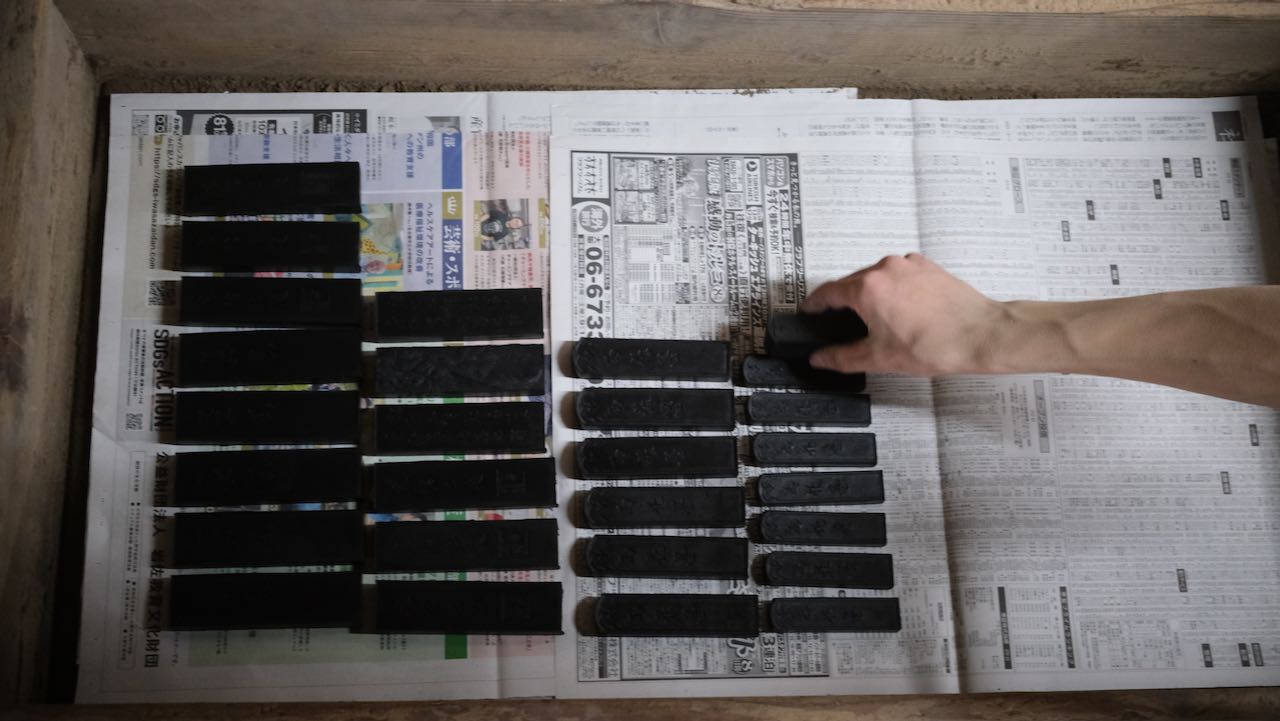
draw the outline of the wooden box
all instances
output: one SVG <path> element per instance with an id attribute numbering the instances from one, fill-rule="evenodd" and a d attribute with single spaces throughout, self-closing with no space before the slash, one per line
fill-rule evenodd
<path id="1" fill-rule="evenodd" d="M 6 0 L 0 13 L 0 356 L 0 705 L 72 698 L 83 542 L 104 187 L 105 94 L 112 92 L 399 90 L 856 86 L 867 96 L 936 98 L 1263 95 L 1265 116 L 1275 121 L 1273 94 L 1280 91 L 1280 3 L 1251 0 L 701 0 Z M 160 710 L 35 707 L 0 709 L 0 717 L 172 715 L 220 717 L 374 717 L 661 718 L 684 717 L 824 719 L 858 715 L 880 719 L 919 718 L 1280 718 L 1280 688 L 1265 689 L 930 697 L 721 700 L 654 702 L 500 702 L 449 704 L 194 707 Z"/>

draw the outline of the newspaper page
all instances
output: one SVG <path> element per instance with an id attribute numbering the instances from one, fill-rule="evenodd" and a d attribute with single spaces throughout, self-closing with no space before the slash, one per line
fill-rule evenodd
<path id="1" fill-rule="evenodd" d="M 974 691 L 1253 685 L 1280 684 L 1280 411 L 1139 383 L 1082 375 L 944 378 L 934 385 L 963 688 Z M 1251 98 L 1197 100 L 914 103 L 921 245 L 928 256 L 999 299 L 1089 300 L 1173 290 L 1263 284 L 1276 249 L 1272 168 L 1262 154 L 1259 118 Z"/>
<path id="2" fill-rule="evenodd" d="M 596 486 L 638 483 L 576 480 L 571 461 L 574 443 L 602 433 L 578 430 L 566 415 L 571 393 L 593 386 L 731 387 L 728 383 L 586 381 L 570 377 L 566 359 L 571 342 L 585 337 L 718 339 L 730 341 L 736 366 L 745 354 L 762 351 L 766 320 L 774 310 L 792 310 L 809 289 L 889 253 L 919 250 L 909 103 L 864 100 L 847 107 L 869 133 L 861 138 L 830 135 L 847 124 L 846 108 L 817 107 L 798 99 L 763 116 L 726 98 L 718 107 L 682 107 L 675 101 L 618 108 L 570 106 L 556 109 L 552 146 L 552 290 L 554 442 L 561 468 L 561 508 L 572 508 L 574 495 Z M 877 377 L 867 384 L 887 502 L 880 506 L 823 507 L 828 510 L 886 512 L 889 553 L 893 554 L 897 586 L 891 591 L 839 591 L 852 596 L 898 596 L 904 628 L 897 634 L 762 634 L 757 638 L 620 638 L 595 636 L 580 625 L 561 638 L 557 652 L 558 697 L 601 697 L 943 692 L 959 691 L 931 385 L 920 379 Z M 600 593 L 736 593 L 768 598 L 837 594 L 837 589 L 772 588 L 750 582 L 595 578 L 566 571 L 565 617 L 580 618 Z M 739 423 L 740 479 L 644 482 L 640 485 L 741 485 L 760 473 L 749 456 L 749 436 L 766 428 Z M 560 536 L 567 555 L 593 532 L 579 528 Z M 746 535 L 738 530 L 654 532 L 681 535 Z M 775 549 L 753 543 L 755 557 Z"/>
<path id="3" fill-rule="evenodd" d="M 626 93 L 124 95 L 111 99 L 109 184 L 93 431 L 78 699 L 91 702 L 221 700 L 328 700 L 544 696 L 553 693 L 553 640 L 543 637 L 431 636 L 354 634 L 329 629 L 180 633 L 163 631 L 169 503 L 175 446 L 168 444 L 173 423 L 176 337 L 196 329 L 173 326 L 178 274 L 174 270 L 178 218 L 172 213 L 180 168 L 187 164 L 356 160 L 362 167 L 363 210 L 350 218 L 361 224 L 361 277 L 366 293 L 388 290 L 545 286 L 548 248 L 548 144 L 552 97 L 626 98 Z M 549 516 L 551 509 L 494 513 L 415 514 L 422 520 Z M 846 101 L 857 94 L 850 89 L 791 90 Z M 558 580 L 558 572 L 519 573 L 521 580 Z M 479 580 L 517 578 L 517 574 L 469 574 Z M 505 232 L 490 231 L 499 215 Z"/>

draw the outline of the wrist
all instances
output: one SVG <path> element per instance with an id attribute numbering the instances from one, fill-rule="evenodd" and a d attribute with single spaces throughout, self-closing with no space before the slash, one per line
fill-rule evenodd
<path id="1" fill-rule="evenodd" d="M 999 301 L 989 339 L 980 355 L 977 373 L 990 374 L 1028 373 L 1054 371 L 1069 371 L 1077 365 L 1078 353 L 1072 342 L 1067 311 L 1070 304 L 1033 301 Z"/>

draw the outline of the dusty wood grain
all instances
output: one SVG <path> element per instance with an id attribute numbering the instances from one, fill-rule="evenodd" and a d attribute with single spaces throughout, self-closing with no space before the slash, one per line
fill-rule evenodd
<path id="1" fill-rule="evenodd" d="M 849 85 L 923 97 L 956 97 L 978 88 L 984 96 L 1073 96 L 1245 94 L 1280 89 L 1280 17 L 1118 16 L 1080 12 L 1070 14 L 917 12 L 852 9 L 772 9 L 722 2 L 710 7 L 685 0 L 636 3 L 618 0 L 467 2 L 463 0 L 375 1 L 311 0 L 306 13 L 291 12 L 277 0 L 245 0 L 232 6 L 198 0 L 59 0 L 85 51 L 100 63 L 105 77 L 146 74 L 324 79 L 328 83 L 357 80 L 463 87 L 665 87 Z"/>
<path id="2" fill-rule="evenodd" d="M 48 0 L 5 2 L 0 21 L 0 119 L 0 315 L 0 476 L 4 502 L 0 504 L 0 702 L 38 698 L 43 692 L 48 662 L 49 612 L 53 602 L 53 573 L 62 505 L 85 234 L 96 86 L 92 73 L 59 14 Z"/>
<path id="3" fill-rule="evenodd" d="M 722 721 L 834 721 L 854 718 L 863 721 L 1010 721 L 1016 718 L 1039 721 L 1153 721 L 1171 719 L 1271 720 L 1280 718 L 1280 689 L 1208 689 L 1095 693 L 1005 694 L 954 696 L 919 696 L 715 699 L 677 699 L 602 701 L 508 701 L 366 704 L 227 704 L 135 706 L 29 707 L 0 711 L 0 719 L 71 719 L 78 721 L 225 721 L 229 719 L 269 719 L 273 721 L 359 719 L 363 721 L 492 721 L 499 718 L 503 721 L 667 721 L 680 718 L 707 718 Z"/>

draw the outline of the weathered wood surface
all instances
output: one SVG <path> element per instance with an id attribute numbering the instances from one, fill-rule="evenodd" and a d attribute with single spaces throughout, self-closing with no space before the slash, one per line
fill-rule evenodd
<path id="1" fill-rule="evenodd" d="M 42 695 L 49 661 L 50 617 L 65 480 L 83 263 L 94 128 L 95 78 L 62 18 L 48 0 L 10 0 L 0 12 L 0 251 L 0 494 L 0 703 Z"/>
<path id="2" fill-rule="evenodd" d="M 719 721 L 845 721 L 1011 721 L 1018 718 L 1039 721 L 1152 721 L 1174 719 L 1257 721 L 1280 719 L 1280 689 L 1216 689 L 1095 693 L 1005 694 L 958 696 L 882 696 L 721 699 L 675 699 L 603 701 L 503 701 L 373 704 L 230 704 L 123 706 L 32 706 L 0 711 L 2 721 L 61 719 L 83 721 L 227 721 L 234 719 L 268 719 L 272 721 L 444 721 L 666 721 L 683 718 L 704 718 Z"/>
<path id="3" fill-rule="evenodd" d="M 889 94 L 922 97 L 1209 95 L 1246 94 L 1280 89 L 1280 7 L 1273 3 L 1192 3 L 1183 15 L 1177 3 L 1089 0 L 1034 3 L 1062 12 L 945 12 L 888 10 L 888 2 L 820 2 L 812 8 L 803 0 L 764 0 L 760 3 L 602 0 L 468 2 L 464 0 L 373 1 L 311 0 L 304 14 L 277 0 L 245 0 L 228 5 L 195 0 L 60 0 L 59 4 L 87 54 L 100 64 L 103 78 L 149 75 L 289 79 L 277 87 L 350 88 L 353 80 L 387 89 L 553 87 L 768 87 L 849 85 Z M 1008 0 L 954 3 L 955 7 L 1006 10 L 1029 6 Z M 913 0 L 907 7 L 954 7 L 941 0 Z"/>

